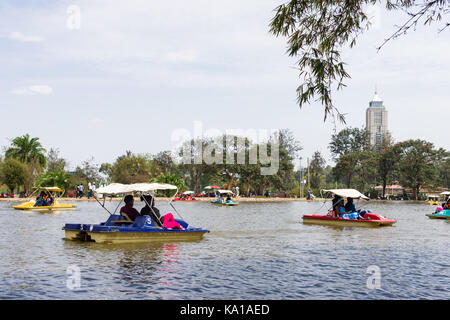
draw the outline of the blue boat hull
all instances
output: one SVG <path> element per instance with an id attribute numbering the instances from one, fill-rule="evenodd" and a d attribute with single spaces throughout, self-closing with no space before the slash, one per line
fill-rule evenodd
<path id="1" fill-rule="evenodd" d="M 63 228 L 65 231 L 65 239 L 70 240 L 87 241 L 103 243 L 120 243 L 164 241 L 189 241 L 202 239 L 204 234 L 210 231 L 200 228 L 195 228 L 190 226 L 185 222 L 181 220 L 177 220 L 184 228 L 183 230 L 177 229 L 171 229 L 161 228 L 153 225 L 150 217 L 138 217 L 134 223 L 130 225 L 123 225 L 124 220 L 119 215 L 112 215 L 107 222 L 100 224 L 66 224 Z"/>

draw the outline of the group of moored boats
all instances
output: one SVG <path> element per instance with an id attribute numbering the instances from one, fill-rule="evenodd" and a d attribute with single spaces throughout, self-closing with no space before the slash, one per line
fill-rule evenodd
<path id="1" fill-rule="evenodd" d="M 200 240 L 209 230 L 191 226 L 182 218 L 172 203 L 178 193 L 178 189 L 175 185 L 157 183 L 120 184 L 114 183 L 107 186 L 98 188 L 94 197 L 97 201 L 110 215 L 106 221 L 99 224 L 66 223 L 63 229 L 65 233 L 65 239 L 109 243 L 145 242 L 152 241 L 175 241 Z M 177 190 L 169 202 L 169 206 L 179 215 L 181 219 L 173 219 L 172 213 L 168 213 L 178 227 L 172 228 L 162 223 L 166 216 L 160 217 L 151 214 L 138 216 L 133 220 L 125 215 L 116 212 L 120 204 L 116 208 L 115 212 L 111 212 L 105 207 L 106 198 L 122 197 L 121 203 L 128 195 L 139 196 L 153 212 L 154 204 L 147 203 L 147 194 L 153 196 L 158 190 Z M 369 211 L 365 212 L 355 211 L 355 215 L 351 216 L 335 213 L 334 207 L 325 214 L 319 215 L 315 214 L 302 216 L 303 224 L 312 224 L 345 227 L 378 227 L 391 226 L 397 221 Z M 55 198 L 58 193 L 63 194 L 65 190 L 55 187 L 40 187 L 35 190 L 41 192 L 40 197 L 53 199 L 51 204 L 37 205 L 39 198 L 35 201 L 30 201 L 20 205 L 13 206 L 13 208 L 19 210 L 45 212 L 54 212 L 62 210 L 72 210 L 77 207 L 73 204 L 61 203 Z M 368 200 L 370 199 L 355 189 L 333 189 L 324 191 L 340 199 L 361 199 Z M 231 201 L 232 191 L 219 189 L 216 193 L 218 199 L 210 203 L 215 205 L 234 206 L 239 203 Z M 446 208 L 427 215 L 430 219 L 450 219 L 450 210 Z M 190 192 L 184 194 L 193 196 Z M 195 200 L 191 198 L 183 201 Z M 450 197 L 448 203 L 450 209 Z"/>

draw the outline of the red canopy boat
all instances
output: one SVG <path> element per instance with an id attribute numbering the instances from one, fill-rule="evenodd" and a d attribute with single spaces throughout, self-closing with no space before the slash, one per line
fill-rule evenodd
<path id="1" fill-rule="evenodd" d="M 378 214 L 370 212 L 366 212 L 363 218 L 353 219 L 349 219 L 338 217 L 335 215 L 334 211 L 330 211 L 327 215 L 302 215 L 303 223 L 308 224 L 316 224 L 333 226 L 364 227 L 373 227 L 392 226 L 397 220 L 388 219 Z M 332 193 L 340 197 L 345 198 L 362 199 L 369 200 L 369 198 L 365 196 L 358 191 L 354 189 L 334 189 L 330 190 L 321 190 L 327 192 Z"/>

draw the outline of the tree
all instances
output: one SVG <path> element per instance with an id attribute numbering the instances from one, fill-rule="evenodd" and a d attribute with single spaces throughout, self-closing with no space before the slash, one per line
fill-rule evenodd
<path id="1" fill-rule="evenodd" d="M 437 154 L 433 144 L 429 142 L 421 140 L 408 140 L 398 144 L 399 152 L 401 158 L 399 162 L 400 181 L 404 187 L 411 187 L 414 191 L 416 201 L 421 187 L 428 183 L 432 183 L 436 177 L 436 170 L 435 166 Z"/>
<path id="2" fill-rule="evenodd" d="M 175 185 L 178 189 L 178 191 L 183 191 L 187 188 L 183 180 L 177 176 L 175 175 L 165 174 L 163 174 L 158 177 L 153 179 L 153 182 L 171 184 L 171 185 Z M 173 190 L 167 190 L 163 191 L 159 191 L 163 193 L 164 193 L 165 196 L 173 196 L 174 192 Z"/>
<path id="3" fill-rule="evenodd" d="M 310 175 L 309 179 L 310 181 L 310 185 L 312 189 L 320 189 L 322 181 L 324 177 L 324 171 L 326 163 L 325 159 L 324 159 L 319 151 L 315 151 L 313 155 L 310 163 L 309 164 L 309 173 Z"/>
<path id="4" fill-rule="evenodd" d="M 302 149 L 299 141 L 295 137 L 293 133 L 290 129 L 282 129 L 275 133 L 275 137 L 278 138 L 279 148 L 279 163 L 278 174 L 273 176 L 271 179 L 272 183 L 281 191 L 285 192 L 292 189 L 294 186 L 295 181 L 294 166 L 293 160 L 298 158 L 298 154 Z"/>
<path id="5" fill-rule="evenodd" d="M 99 169 L 99 173 L 100 173 L 104 175 L 104 179 L 100 179 L 107 184 L 111 183 L 112 179 L 112 164 L 108 163 L 102 163 Z"/>
<path id="6" fill-rule="evenodd" d="M 352 153 L 344 154 L 340 156 L 336 165 L 332 170 L 333 176 L 338 180 L 343 180 L 347 188 L 351 188 L 352 179 L 356 173 L 356 169 L 359 159 L 359 152 L 354 152 Z"/>
<path id="7" fill-rule="evenodd" d="M 47 172 L 55 172 L 64 171 L 67 163 L 65 159 L 59 157 L 59 151 L 60 150 L 51 148 L 46 157 L 47 167 Z"/>
<path id="8" fill-rule="evenodd" d="M 338 133 L 332 135 L 330 145 L 329 143 L 329 148 L 334 160 L 338 159 L 340 156 L 351 153 L 364 151 L 370 149 L 370 144 L 369 135 L 367 130 L 363 128 L 362 129 L 354 128 L 349 127 L 342 130 Z"/>
<path id="9" fill-rule="evenodd" d="M 378 156 L 377 163 L 377 169 L 379 178 L 382 183 L 382 196 L 384 197 L 386 192 L 386 188 L 387 184 L 390 179 L 389 178 L 395 171 L 398 165 L 398 161 L 400 160 L 400 149 L 398 145 L 394 146 L 390 140 L 383 140 Z"/>
<path id="10" fill-rule="evenodd" d="M 81 166 L 77 166 L 75 170 L 75 176 L 80 179 L 86 183 L 97 183 L 100 179 L 99 170 L 98 165 L 94 163 L 94 159 L 92 156 L 91 158 L 82 162 Z"/>
<path id="11" fill-rule="evenodd" d="M 28 170 L 26 165 L 20 161 L 16 159 L 12 158 L 7 158 L 1 163 L 0 168 L 0 179 L 9 189 L 14 194 L 15 189 L 20 186 L 24 184 Z"/>
<path id="12" fill-rule="evenodd" d="M 46 151 L 38 140 L 40 138 L 30 138 L 29 134 L 25 134 L 24 136 L 14 138 L 12 141 L 11 146 L 6 150 L 5 154 L 5 158 L 13 158 L 18 160 L 23 163 L 27 164 L 36 160 L 42 168 L 46 168 L 46 160 L 45 153 Z"/>
<path id="13" fill-rule="evenodd" d="M 175 164 L 174 160 L 170 151 L 163 151 L 156 154 L 153 158 L 153 159 L 160 168 L 164 175 L 165 174 L 172 174 L 175 168 Z"/>
<path id="14" fill-rule="evenodd" d="M 47 187 L 58 187 L 67 190 L 72 186 L 73 182 L 73 176 L 69 173 L 62 170 L 58 171 L 53 171 L 42 174 L 36 181 L 38 186 Z"/>
<path id="15" fill-rule="evenodd" d="M 332 92 L 345 87 L 344 80 L 350 77 L 345 68 L 345 63 L 341 57 L 341 50 L 348 45 L 351 49 L 356 43 L 356 38 L 370 28 L 370 22 L 366 10 L 367 6 L 383 2 L 388 10 L 406 10 L 409 18 L 389 37 L 379 46 L 378 51 L 389 41 L 407 32 L 411 27 L 415 27 L 420 20 L 429 25 L 432 21 L 441 20 L 443 15 L 449 12 L 450 3 L 446 0 L 424 0 L 419 3 L 413 0 L 388 0 L 384 1 L 372 0 L 349 0 L 345 1 L 327 0 L 291 0 L 275 9 L 276 13 L 270 24 L 270 32 L 276 36 L 282 35 L 288 38 L 288 46 L 287 53 L 291 56 L 300 56 L 297 65 L 302 83 L 297 89 L 297 100 L 300 107 L 311 102 L 317 96 L 324 107 L 324 122 L 328 115 L 337 116 L 344 123 L 346 118 L 333 103 Z M 445 22 L 444 29 L 450 24 Z"/>
<path id="16" fill-rule="evenodd" d="M 149 182 L 154 178 L 158 177 L 161 173 L 159 166 L 153 161 L 149 155 L 134 154 L 128 151 L 124 156 L 119 156 L 110 169 L 110 176 L 112 181 L 118 183 L 123 183 L 125 184 Z M 106 170 L 106 167 L 103 168 Z"/>
<path id="17" fill-rule="evenodd" d="M 438 172 L 438 176 L 437 185 L 443 186 L 444 188 L 449 189 L 450 189 L 450 154 L 448 151 L 441 149 L 438 150 L 437 168 Z"/>
<path id="18" fill-rule="evenodd" d="M 177 151 L 177 155 L 181 160 L 179 166 L 181 172 L 182 172 L 185 183 L 190 189 L 197 193 L 200 189 L 200 182 L 202 178 L 206 178 L 205 180 L 209 180 L 208 177 L 218 174 L 219 170 L 217 165 L 204 163 L 203 151 L 213 143 L 213 139 L 201 138 L 186 140 Z"/>

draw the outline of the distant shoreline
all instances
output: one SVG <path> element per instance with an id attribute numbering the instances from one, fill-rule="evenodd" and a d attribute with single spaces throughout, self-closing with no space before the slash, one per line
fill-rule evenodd
<path id="1" fill-rule="evenodd" d="M 331 201 L 331 198 L 327 199 L 321 198 L 315 198 L 315 200 L 306 200 L 306 198 L 277 198 L 279 197 L 271 198 L 249 198 L 244 197 L 237 199 L 233 198 L 234 201 L 241 202 L 262 202 L 266 203 L 271 202 L 277 203 L 284 202 L 318 202 Z M 71 202 L 96 202 L 96 200 L 92 198 L 88 200 L 86 196 L 81 199 L 79 199 L 64 197 L 66 198 L 59 198 L 58 201 Z M 424 201 L 410 200 L 369 200 L 372 202 L 385 202 L 408 203 L 419 203 L 428 204 Z M 34 198 L 0 198 L 0 202 L 23 202 L 28 201 Z M 189 203 L 202 202 L 207 202 L 212 201 L 216 198 L 195 198 L 199 201 L 173 201 L 176 203 L 180 203 L 185 202 Z M 158 201 L 169 201 L 171 198 L 163 197 L 156 197 L 155 200 Z M 123 199 L 119 197 L 120 198 L 113 198 L 111 199 L 107 198 L 107 201 L 119 201 Z M 139 197 L 135 197 L 135 201 L 139 201 Z M 101 201 L 103 199 L 98 199 Z"/>

